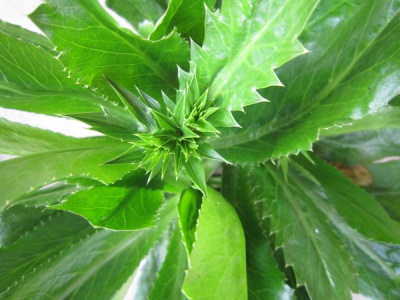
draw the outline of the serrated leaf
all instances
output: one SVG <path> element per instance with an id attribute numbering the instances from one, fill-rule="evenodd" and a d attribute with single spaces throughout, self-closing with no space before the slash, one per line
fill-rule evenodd
<path id="1" fill-rule="evenodd" d="M 297 38 L 318 1 L 281 1 L 277 2 L 271 1 L 267 2 L 258 0 L 248 1 L 224 1 L 220 12 L 213 13 L 207 10 L 205 25 L 205 38 L 202 47 L 193 44 L 191 51 L 191 60 L 195 68 L 201 92 L 209 87 L 209 99 L 216 102 L 216 106 L 221 107 L 222 112 L 233 110 L 242 110 L 244 106 L 263 101 L 262 97 L 255 90 L 260 88 L 280 84 L 274 72 L 275 68 L 305 52 L 303 46 L 298 42 Z"/>
<path id="2" fill-rule="evenodd" d="M 302 165 L 318 181 L 324 192 L 325 197 L 329 200 L 330 203 L 345 221 L 354 229 L 366 237 L 378 241 L 390 243 L 400 243 L 400 225 L 392 220 L 390 218 L 379 203 L 359 187 L 354 184 L 347 178 L 332 166 L 328 165 L 316 158 L 313 159 L 314 165 L 303 158 L 298 158 L 294 160 Z"/>
<path id="3" fill-rule="evenodd" d="M 90 90 L 85 89 L 70 78 L 67 71 L 64 71 L 64 67 L 60 61 L 53 56 L 57 55 L 52 50 L 46 49 L 49 46 L 47 41 L 33 33 L 21 28 L 16 29 L 9 24 L 0 22 L 0 54 L 0 105 L 3 107 L 50 114 L 78 113 L 83 112 L 100 111 L 100 106 L 96 103 L 102 98 Z"/>
<path id="4" fill-rule="evenodd" d="M 284 299 L 291 299 L 293 296 L 293 291 L 285 283 L 285 279 L 274 258 L 274 252 L 272 248 L 272 242 L 269 236 L 264 233 L 261 227 L 260 212 L 258 211 L 256 202 L 257 198 L 252 195 L 250 183 L 246 174 L 246 170 L 224 165 L 223 172 L 222 193 L 233 206 L 238 214 L 244 230 L 246 241 L 246 261 L 247 273 L 248 299 L 263 299 L 267 300 Z"/>
<path id="5" fill-rule="evenodd" d="M 157 277 L 147 298 L 156 300 L 163 299 L 168 299 L 181 300 L 187 299 L 183 294 L 181 289 L 185 275 L 185 271 L 188 265 L 186 250 L 183 244 L 179 226 L 175 225 L 170 238 L 170 243 L 167 249 L 167 252 L 163 264 L 158 273 Z M 158 260 L 158 257 L 154 258 Z"/>
<path id="6" fill-rule="evenodd" d="M 224 198 L 216 191 L 209 189 L 208 194 L 203 200 L 196 230 L 196 241 L 190 256 L 190 267 L 184 282 L 183 289 L 184 293 L 189 297 L 193 299 L 247 299 L 246 270 L 245 243 L 243 231 L 239 219 L 234 210 Z"/>
<path id="7" fill-rule="evenodd" d="M 378 3 L 372 0 L 362 2 L 355 0 L 350 2 L 344 1 L 333 1 L 319 6 L 300 39 L 310 53 L 294 60 L 283 66 L 277 73 L 286 88 L 269 88 L 261 93 L 272 102 L 265 104 L 261 103 L 247 109 L 245 114 L 234 114 L 238 122 L 244 130 L 234 129 L 223 131 L 220 139 L 213 144 L 222 155 L 232 162 L 245 164 L 263 161 L 267 159 L 293 154 L 310 149 L 313 142 L 317 140 L 319 129 L 348 123 L 352 120 L 374 112 L 385 105 L 399 92 L 399 79 L 400 61 L 399 42 L 400 27 L 397 14 L 399 10 L 398 1 L 383 1 Z"/>
<path id="8" fill-rule="evenodd" d="M 0 296 L 4 298 L 35 298 L 50 297 L 56 299 L 68 298 L 73 299 L 80 299 L 89 295 L 99 299 L 103 297 L 110 299 L 126 281 L 138 267 L 141 261 L 148 253 L 167 228 L 175 214 L 173 209 L 177 202 L 171 201 L 169 206 L 164 208 L 162 214 L 163 222 L 158 223 L 159 229 L 154 228 L 138 231 L 113 231 L 101 229 L 95 230 L 83 219 L 70 213 L 62 212 L 46 214 L 42 209 L 25 209 L 19 206 L 12 207 L 12 211 L 3 212 L 2 218 L 6 220 L 17 216 L 22 224 L 27 226 L 25 232 L 19 232 L 13 243 L 0 249 Z M 12 231 L 13 227 L 6 228 L 2 226 L 2 231 Z M 66 269 L 74 276 L 66 276 Z"/>
<path id="9" fill-rule="evenodd" d="M 179 222 L 186 248 L 189 254 L 191 253 L 195 239 L 195 235 L 198 216 L 202 201 L 202 196 L 200 192 L 193 189 L 187 189 L 182 192 L 178 206 L 179 218 Z"/>
<path id="10" fill-rule="evenodd" d="M 138 127 L 140 127 L 140 125 L 145 126 L 148 132 L 154 132 L 157 128 L 154 118 L 151 113 L 149 108 L 138 97 L 128 90 L 119 85 L 111 79 L 107 78 L 107 80 L 118 95 L 125 106 L 132 115 L 140 124 Z"/>
<path id="11" fill-rule="evenodd" d="M 90 177 L 105 183 L 110 183 L 116 181 L 133 168 L 129 165 L 105 165 L 103 164 L 128 149 L 129 144 L 115 143 L 112 147 L 112 143 L 108 143 L 108 147 L 103 146 L 96 148 L 95 144 L 91 147 L 60 150 L 35 154 L 0 162 L 0 176 L 2 180 L 0 187 L 0 206 L 3 207 L 8 203 L 13 201 L 19 196 L 52 182 L 72 177 Z"/>
<path id="12" fill-rule="evenodd" d="M 326 200 L 315 197 L 312 189 L 302 181 L 298 183 L 298 177 L 291 172 L 288 175 L 288 183 L 285 179 L 279 167 L 268 165 L 258 168 L 252 170 L 253 178 L 250 185 L 257 185 L 252 194 L 256 202 L 261 201 L 262 216 L 270 218 L 270 231 L 274 234 L 275 246 L 283 249 L 285 264 L 292 267 L 295 273 L 297 286 L 304 285 L 311 299 L 351 299 L 351 291 L 356 288 L 356 283 L 353 275 L 354 271 L 351 264 L 350 256 L 343 248 L 343 243 L 336 232 L 332 230 L 331 224 L 326 222 L 326 215 L 320 211 L 319 203 Z"/>
<path id="13" fill-rule="evenodd" d="M 320 135 L 324 137 L 335 135 L 346 134 L 355 132 L 360 131 L 371 130 L 375 130 L 389 128 L 395 128 L 400 129 L 400 107 L 392 106 L 384 106 L 375 113 L 371 114 L 347 124 L 340 126 L 331 127 L 325 130 L 321 130 Z"/>
<path id="14" fill-rule="evenodd" d="M 162 195 L 161 191 L 153 190 L 147 188 L 135 187 L 131 188 L 127 187 L 109 186 L 97 187 L 87 190 L 81 191 L 67 198 L 61 203 L 51 207 L 58 209 L 70 211 L 86 218 L 93 226 L 107 228 L 115 230 L 135 230 L 154 226 L 158 210 L 162 203 Z"/>
<path id="15" fill-rule="evenodd" d="M 194 157 L 190 157 L 185 163 L 184 166 L 186 175 L 191 179 L 194 184 L 194 186 L 198 189 L 205 195 L 207 195 L 207 190 L 205 176 L 204 168 L 202 160 L 198 158 Z"/>
<path id="16" fill-rule="evenodd" d="M 94 144 L 92 143 L 107 145 L 108 141 L 107 138 L 75 138 L 67 136 L 47 130 L 42 129 L 19 123 L 10 121 L 6 119 L 0 118 L 0 153 L 20 156 L 42 152 L 59 150 L 80 147 L 87 147 Z"/>
<path id="17" fill-rule="evenodd" d="M 121 29 L 111 17 L 106 13 L 98 2 L 83 0 L 50 0 L 38 8 L 30 17 L 35 23 L 57 46 L 62 53 L 60 60 L 67 65 L 73 77 L 83 83 L 98 88 L 105 93 L 111 93 L 104 78 L 103 74 L 127 88 L 135 85 L 153 96 L 159 96 L 160 91 L 169 92 L 176 86 L 176 65 L 187 66 L 188 45 L 176 34 L 172 34 L 156 43 L 137 36 L 127 29 Z M 91 39 L 95 36 L 96 40 Z"/>
<path id="18" fill-rule="evenodd" d="M 171 0 L 168 5 L 168 9 L 157 24 L 155 29 L 150 36 L 150 39 L 157 40 L 165 36 L 175 28 L 176 28 L 179 33 L 188 38 L 189 38 L 198 44 L 201 44 L 204 38 L 204 28 L 205 6 L 212 10 L 216 1 L 214 0 Z"/>

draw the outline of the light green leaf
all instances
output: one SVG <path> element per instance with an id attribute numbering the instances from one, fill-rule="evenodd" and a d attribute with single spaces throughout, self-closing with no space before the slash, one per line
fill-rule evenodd
<path id="1" fill-rule="evenodd" d="M 3 107 L 50 114 L 58 114 L 75 112 L 101 111 L 97 103 L 101 97 L 95 94 L 93 91 L 85 89 L 81 86 L 76 84 L 68 75 L 60 61 L 53 56 L 57 55 L 51 50 L 44 48 L 49 46 L 47 42 L 43 37 L 39 38 L 37 34 L 28 31 L 21 28 L 17 29 L 6 23 L 0 22 L 0 29 L 0 105 Z"/>
<path id="2" fill-rule="evenodd" d="M 153 190 L 141 187 L 122 187 L 118 186 L 110 186 L 96 187 L 91 189 L 78 192 L 67 198 L 61 203 L 52 207 L 58 209 L 70 211 L 84 217 L 93 225 L 97 227 L 103 227 L 116 230 L 135 230 L 154 226 L 158 210 L 161 206 L 163 197 L 161 191 Z"/>
<path id="3" fill-rule="evenodd" d="M 72 177 L 88 177 L 93 178 L 107 184 L 116 181 L 131 170 L 132 166 L 128 164 L 122 165 L 102 165 L 129 148 L 129 144 L 115 143 L 109 143 L 107 148 L 103 146 L 96 148 L 95 144 L 90 148 L 80 148 L 60 150 L 35 154 L 0 162 L 0 176 L 2 180 L 0 187 L 0 207 L 9 204 L 19 196 L 53 182 Z"/>
<path id="4" fill-rule="evenodd" d="M 152 0 L 128 0 L 124 1 L 116 0 L 107 0 L 106 3 L 108 7 L 109 7 L 127 20 L 134 28 L 140 34 L 144 37 L 148 37 L 153 31 L 156 23 L 161 18 L 167 7 L 163 5 L 162 1 Z"/>
<path id="5" fill-rule="evenodd" d="M 111 17 L 106 13 L 98 2 L 86 0 L 50 0 L 38 8 L 30 17 L 47 35 L 61 53 L 60 60 L 67 65 L 72 77 L 81 83 L 96 88 L 112 97 L 113 94 L 103 76 L 104 74 L 126 88 L 133 90 L 134 84 L 154 97 L 161 96 L 160 91 L 172 92 L 172 88 L 177 87 L 177 65 L 186 66 L 188 59 L 188 45 L 176 34 L 172 34 L 162 40 L 155 42 L 145 40 L 126 29 L 121 29 Z"/>
<path id="6" fill-rule="evenodd" d="M 224 1 L 220 12 L 206 12 L 205 31 L 205 38 L 202 47 L 193 44 L 191 52 L 192 69 L 195 68 L 201 92 L 209 88 L 209 99 L 216 102 L 215 106 L 222 107 L 218 112 L 226 113 L 226 110 L 242 110 L 244 106 L 256 103 L 265 100 L 257 93 L 256 89 L 281 84 L 273 71 L 286 62 L 305 52 L 304 48 L 297 39 L 311 13 L 318 2 L 317 0 L 307 1 L 266 1 L 256 0 L 248 1 L 236 0 L 234 1 Z"/>
<path id="7" fill-rule="evenodd" d="M 234 207 L 238 214 L 244 230 L 246 241 L 246 259 L 247 273 L 248 299 L 264 299 L 262 300 L 291 299 L 293 296 L 293 291 L 285 283 L 283 274 L 279 269 L 277 263 L 274 258 L 273 246 L 269 235 L 264 233 L 261 227 L 260 213 L 257 208 L 256 199 L 251 192 L 251 186 L 246 174 L 246 170 L 225 165 L 223 171 L 222 193 L 226 198 Z"/>
<path id="8" fill-rule="evenodd" d="M 214 0 L 172 0 L 169 2 L 168 9 L 157 24 L 155 29 L 149 37 L 153 40 L 157 40 L 162 38 L 171 32 L 176 27 L 177 31 L 185 37 L 189 38 L 198 44 L 202 44 L 204 37 L 204 28 L 205 6 L 206 6 L 211 10 L 213 9 L 216 1 Z"/>
<path id="9" fill-rule="evenodd" d="M 216 191 L 209 189 L 207 198 L 203 198 L 203 202 L 201 208 L 196 231 L 196 241 L 190 256 L 190 267 L 184 282 L 183 289 L 185 294 L 192 299 L 247 299 L 246 268 L 245 245 L 243 230 L 241 226 L 240 221 L 234 210 L 224 198 Z"/>
<path id="10" fill-rule="evenodd" d="M 258 104 L 247 109 L 245 114 L 235 114 L 236 119 L 243 129 L 231 129 L 222 132 L 221 139 L 215 141 L 214 145 L 217 151 L 228 160 L 237 163 L 253 163 L 310 149 L 313 142 L 317 140 L 319 129 L 348 123 L 365 115 L 376 111 L 387 104 L 392 98 L 400 92 L 400 40 L 396 37 L 400 36 L 400 24 L 398 20 L 399 2 L 388 0 L 378 2 L 374 0 L 362 1 L 355 0 L 351 1 L 330 1 L 319 6 L 302 36 L 301 40 L 310 53 L 294 60 L 282 67 L 277 73 L 286 88 L 270 88 L 261 93 L 272 102 Z"/>
<path id="11" fill-rule="evenodd" d="M 202 160 L 198 158 L 194 157 L 190 157 L 188 161 L 185 162 L 185 172 L 187 176 L 191 179 L 194 184 L 194 186 L 198 189 L 205 195 L 207 195 L 207 190 L 205 177 L 204 166 Z"/>
<path id="12" fill-rule="evenodd" d="M 172 218 L 175 214 L 173 209 L 176 202 L 172 201 L 162 212 L 163 222 L 158 224 L 159 228 L 154 228 L 138 231 L 123 231 L 95 230 L 83 219 L 73 214 L 62 212 L 43 213 L 43 208 L 37 209 L 27 209 L 20 206 L 15 206 L 9 211 L 3 212 L 2 219 L 7 220 L 18 217 L 21 224 L 26 226 L 24 231 L 16 233 L 13 242 L 0 248 L 0 297 L 10 299 L 38 299 L 42 298 L 65 299 L 81 299 L 90 296 L 97 299 L 105 298 L 110 299 L 134 272 L 138 267 L 141 261 L 155 245 L 157 241 L 168 228 Z M 5 227 L 2 223 L 1 232 L 13 231 L 14 227 Z"/>

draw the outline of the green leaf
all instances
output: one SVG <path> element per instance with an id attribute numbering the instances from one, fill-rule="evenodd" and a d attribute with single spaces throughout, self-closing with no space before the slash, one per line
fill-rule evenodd
<path id="1" fill-rule="evenodd" d="M 135 85 L 153 96 L 160 96 L 160 91 L 171 92 L 176 85 L 177 65 L 186 66 L 188 58 L 188 46 L 176 33 L 156 42 L 145 40 L 126 29 L 119 28 L 115 21 L 106 13 L 98 2 L 83 0 L 68 1 L 64 0 L 49 0 L 38 8 L 30 17 L 35 23 L 57 46 L 61 53 L 60 60 L 67 65 L 72 77 L 76 79 L 83 84 L 98 88 L 109 96 L 113 96 L 103 74 L 117 82 L 126 88 L 131 88 Z"/>
<path id="2" fill-rule="evenodd" d="M 20 156 L 42 152 L 59 150 L 80 147 L 86 147 L 94 143 L 100 144 L 102 142 L 107 146 L 107 139 L 101 138 L 96 138 L 80 139 L 67 136 L 47 130 L 41 129 L 27 125 L 10 121 L 6 119 L 0 118 L 0 153 Z"/>
<path id="3" fill-rule="evenodd" d="M 190 157 L 188 161 L 186 161 L 185 166 L 185 172 L 187 176 L 191 179 L 194 184 L 194 186 L 198 189 L 205 195 L 207 195 L 207 190 L 203 163 L 201 159 L 194 157 Z"/>
<path id="4" fill-rule="evenodd" d="M 215 4 L 216 0 L 171 0 L 165 13 L 150 36 L 150 39 L 157 40 L 162 38 L 167 35 L 176 27 L 178 32 L 184 36 L 189 38 L 198 44 L 202 44 L 204 37 L 204 28 L 205 6 L 212 10 Z"/>
<path id="5" fill-rule="evenodd" d="M 362 186 L 381 203 L 392 217 L 400 222 L 400 203 L 399 199 L 400 193 L 400 173 L 398 172 L 400 165 L 400 143 L 400 129 L 379 129 L 352 133 L 324 138 L 315 145 L 315 152 L 324 159 L 336 164 L 339 163 L 343 165 L 342 170 L 352 176 L 351 179 L 358 183 L 366 183 Z"/>
<path id="6" fill-rule="evenodd" d="M 187 256 L 185 248 L 182 241 L 182 236 L 179 229 L 179 225 L 174 227 L 167 251 L 163 264 L 158 273 L 150 293 L 148 299 L 152 300 L 167 299 L 175 299 L 173 300 L 187 299 L 183 294 L 181 289 L 185 276 L 185 271 L 187 268 Z M 158 257 L 154 258 L 158 260 Z"/>
<path id="7" fill-rule="evenodd" d="M 0 249 L 0 297 L 15 299 L 38 298 L 49 297 L 55 299 L 81 299 L 90 295 L 96 299 L 105 298 L 110 299 L 134 272 L 138 267 L 141 261 L 153 247 L 168 227 L 174 214 L 174 206 L 177 201 L 171 201 L 169 205 L 164 208 L 162 214 L 163 222 L 158 223 L 159 228 L 154 228 L 138 231 L 113 231 L 101 229 L 95 230 L 83 219 L 70 213 L 62 212 L 42 213 L 43 209 L 27 209 L 20 206 L 14 206 L 11 211 L 2 212 L 2 219 L 8 220 L 17 216 L 22 224 L 27 226 L 25 232 L 19 232 L 18 237 L 14 238 L 14 242 Z M 14 227 L 5 227 L 2 223 L 1 232 L 13 231 Z"/>
<path id="8" fill-rule="evenodd" d="M 128 0 L 124 1 L 116 0 L 107 0 L 106 3 L 108 7 L 109 7 L 127 20 L 137 31 L 140 34 L 144 37 L 148 37 L 154 29 L 156 23 L 161 17 L 165 11 L 166 7 L 162 5 L 161 1 L 153 0 Z"/>
<path id="9" fill-rule="evenodd" d="M 345 221 L 354 229 L 368 238 L 389 243 L 400 243 L 400 224 L 391 220 L 381 205 L 377 202 L 363 190 L 355 185 L 346 177 L 333 167 L 316 158 L 314 158 L 312 163 L 302 157 L 294 159 L 303 167 L 317 180 L 330 203 Z"/>
<path id="10" fill-rule="evenodd" d="M 191 253 L 195 239 L 195 235 L 198 216 L 202 201 L 202 196 L 200 192 L 190 188 L 182 192 L 178 206 L 179 218 L 180 226 L 187 251 Z"/>
<path id="11" fill-rule="evenodd" d="M 184 282 L 183 289 L 184 293 L 192 299 L 247 299 L 246 272 L 245 241 L 242 227 L 239 219 L 234 210 L 224 198 L 216 191 L 209 189 L 208 194 L 203 200 L 196 231 L 196 241 L 190 256 L 190 267 Z"/>
<path id="12" fill-rule="evenodd" d="M 49 183 L 70 177 L 88 177 L 93 178 L 107 184 L 116 181 L 132 169 L 131 165 L 102 165 L 127 149 L 129 144 L 115 143 L 109 143 L 107 148 L 103 146 L 96 148 L 95 144 L 90 148 L 80 148 L 59 150 L 50 152 L 45 152 L 8 160 L 0 162 L 0 172 L 2 180 L 0 187 L 0 206 L 3 207 L 13 201 L 19 196 Z"/>
<path id="13" fill-rule="evenodd" d="M 396 299 L 400 297 L 400 278 L 398 269 L 400 265 L 400 244 L 388 244 L 371 241 L 353 232 L 349 233 L 346 242 L 347 247 L 353 253 L 353 263 L 357 270 L 357 279 L 360 293 L 373 299 Z"/>
<path id="14" fill-rule="evenodd" d="M 395 128 L 400 129 L 400 107 L 389 106 L 385 106 L 381 109 L 380 109 L 375 113 L 366 116 L 360 119 L 354 121 L 350 124 L 346 124 L 340 127 L 331 127 L 326 130 L 322 130 L 320 133 L 323 137 L 335 135 L 351 133 L 359 131 L 372 130 L 382 129 L 389 128 Z"/>
<path id="15" fill-rule="evenodd" d="M 192 70 L 195 66 L 199 87 L 202 92 L 209 88 L 209 99 L 217 101 L 215 106 L 221 107 L 221 112 L 226 114 L 226 110 L 242 110 L 244 106 L 256 103 L 265 100 L 257 93 L 256 89 L 280 84 L 273 70 L 297 56 L 305 53 L 305 49 L 300 43 L 297 38 L 318 1 L 295 1 L 289 0 L 277 2 L 272 1 L 268 2 L 259 0 L 245 1 L 237 0 L 235 1 L 224 1 L 220 12 L 213 13 L 209 11 L 206 12 L 205 30 L 205 38 L 202 47 L 193 44 L 191 51 Z"/>
<path id="16" fill-rule="evenodd" d="M 332 1 L 319 6 L 300 39 L 311 52 L 290 62 L 281 68 L 277 73 L 286 88 L 270 88 L 261 93 L 272 102 L 258 104 L 246 110 L 246 115 L 238 113 L 235 117 L 243 129 L 230 129 L 222 132 L 221 139 L 217 140 L 213 144 L 217 151 L 228 160 L 235 163 L 251 164 L 268 159 L 297 153 L 311 148 L 311 144 L 318 139 L 318 133 L 320 129 L 348 123 L 365 115 L 374 112 L 385 105 L 400 92 L 400 50 L 400 42 L 397 38 L 400 34 L 400 25 L 396 14 L 399 10 L 397 1 L 383 1 L 377 2 L 373 0 L 363 1 L 355 0 L 351 1 Z"/>
<path id="17" fill-rule="evenodd" d="M 163 197 L 161 191 L 153 190 L 147 188 L 139 187 L 104 186 L 102 187 L 96 187 L 91 189 L 78 192 L 67 198 L 61 203 L 52 207 L 58 209 L 70 211 L 84 217 L 93 225 L 97 227 L 103 227 L 116 230 L 135 230 L 154 226 L 158 210 L 161 206 Z"/>
<path id="18" fill-rule="evenodd" d="M 17 29 L 6 23 L 0 22 L 0 29 L 0 106 L 7 108 L 13 108 L 17 109 L 50 114 L 77 113 L 77 112 L 100 111 L 100 107 L 97 103 L 101 97 L 93 92 L 78 85 L 71 79 L 61 62 L 54 57 L 58 54 L 43 47 L 49 47 L 48 42 L 36 34 L 20 28 Z"/>
<path id="19" fill-rule="evenodd" d="M 320 206 L 327 200 L 319 196 L 319 187 L 309 186 L 315 182 L 308 183 L 307 179 L 303 179 L 302 174 L 298 174 L 291 169 L 288 170 L 288 181 L 286 181 L 281 169 L 276 166 L 266 165 L 252 170 L 250 186 L 256 186 L 252 191 L 254 202 L 259 203 L 262 211 L 262 218 L 270 218 L 270 232 L 274 234 L 275 247 L 283 249 L 285 264 L 293 268 L 296 278 L 296 288 L 304 285 L 311 299 L 351 299 L 351 291 L 356 290 L 356 284 L 351 263 L 350 255 L 345 251 L 344 246 L 338 235 L 332 228 L 332 224 L 328 223 L 326 213 L 334 213 L 333 209 L 322 212 Z"/>
<path id="20" fill-rule="evenodd" d="M 260 213 L 257 208 L 256 199 L 252 194 L 248 179 L 244 169 L 234 167 L 225 165 L 223 171 L 222 193 L 233 206 L 237 212 L 243 226 L 246 240 L 246 259 L 247 273 L 248 299 L 272 299 L 291 299 L 293 296 L 293 292 L 285 283 L 283 274 L 279 269 L 275 260 L 270 237 L 265 234 L 260 226 L 261 222 L 260 217 Z"/>

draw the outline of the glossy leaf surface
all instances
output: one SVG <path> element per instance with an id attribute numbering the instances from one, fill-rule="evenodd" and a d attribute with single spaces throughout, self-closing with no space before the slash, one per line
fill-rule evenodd
<path id="1" fill-rule="evenodd" d="M 205 25 L 205 38 L 202 47 L 193 44 L 191 51 L 192 66 L 196 70 L 201 91 L 209 88 L 209 99 L 216 101 L 221 110 L 242 110 L 244 106 L 263 101 L 256 89 L 280 84 L 273 70 L 297 56 L 306 52 L 297 38 L 318 1 L 292 1 L 268 2 L 256 0 L 248 1 L 236 1 L 224 1 L 220 12 L 207 11 Z"/>
<path id="2" fill-rule="evenodd" d="M 248 295 L 248 299 L 291 299 L 293 292 L 285 283 L 283 273 L 279 270 L 278 265 L 274 258 L 274 250 L 268 231 L 266 234 L 261 226 L 260 217 L 261 214 L 257 206 L 256 200 L 258 200 L 251 192 L 251 187 L 244 169 L 225 166 L 223 172 L 223 194 L 234 207 L 236 210 L 243 226 L 246 240 L 246 256 Z"/>
<path id="3" fill-rule="evenodd" d="M 226 200 L 216 191 L 209 189 L 207 198 L 203 198 L 196 229 L 196 240 L 189 258 L 189 263 L 190 267 L 184 282 L 183 289 L 185 294 L 192 299 L 247 299 L 247 293 L 245 255 L 245 242 L 242 228 L 239 219 L 234 210 Z"/>
<path id="4" fill-rule="evenodd" d="M 122 85 L 133 90 L 135 85 L 151 95 L 161 96 L 160 91 L 169 92 L 176 86 L 176 79 L 177 65 L 186 66 L 187 62 L 188 46 L 178 35 L 174 34 L 157 42 L 145 40 L 129 31 L 119 28 L 115 21 L 105 12 L 98 2 L 83 0 L 76 1 L 56 0 L 51 0 L 40 6 L 30 17 L 49 37 L 61 52 L 60 60 L 67 65 L 72 77 L 79 82 L 104 91 L 109 89 L 103 75 L 113 79 Z M 67 32 L 63 29 L 68 26 Z"/>
<path id="5" fill-rule="evenodd" d="M 239 113 L 234 116 L 243 129 L 231 129 L 223 132 L 222 137 L 213 144 L 225 158 L 232 162 L 244 164 L 264 161 L 269 158 L 296 154 L 302 150 L 309 150 L 313 142 L 317 140 L 319 129 L 347 123 L 375 111 L 386 104 L 399 93 L 400 74 L 400 42 L 397 38 L 400 33 L 400 26 L 398 21 L 399 1 L 352 1 L 330 1 L 319 6 L 302 35 L 301 40 L 310 53 L 295 59 L 281 68 L 277 73 L 285 88 L 278 87 L 270 88 L 261 93 L 272 102 L 262 103 L 246 109 L 246 114 Z"/>
<path id="6" fill-rule="evenodd" d="M 134 230 L 154 226 L 158 210 L 162 203 L 162 195 L 161 191 L 153 191 L 149 189 L 137 187 L 129 188 L 130 187 L 104 186 L 78 192 L 70 197 L 60 204 L 52 207 L 59 209 L 70 211 L 85 217 L 92 225 L 117 230 Z"/>
<path id="7" fill-rule="evenodd" d="M 0 175 L 3 180 L 0 186 L 0 201 L 1 207 L 15 200 L 18 196 L 48 184 L 49 183 L 70 177 L 90 177 L 107 184 L 115 181 L 121 178 L 132 169 L 131 164 L 117 165 L 102 165 L 106 162 L 125 150 L 127 146 L 123 144 L 116 144 L 114 148 L 79 148 L 53 151 L 40 153 L 0 162 Z"/>

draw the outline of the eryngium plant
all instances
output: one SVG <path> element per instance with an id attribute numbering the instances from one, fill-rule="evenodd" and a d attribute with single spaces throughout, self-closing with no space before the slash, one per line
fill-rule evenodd
<path id="1" fill-rule="evenodd" d="M 0 153 L 14 156 L 0 163 L 0 298 L 5 299 L 229 299 L 351 299 L 352 294 L 362 294 L 372 299 L 400 299 L 400 214 L 399 205 L 400 159 L 399 102 L 400 78 L 400 1 L 374 0 L 248 0 L 215 1 L 183 0 L 108 0 L 105 7 L 94 0 L 47 0 L 29 16 L 45 35 L 40 35 L 4 22 L 0 22 L 0 104 L 3 108 L 20 110 L 83 121 L 99 134 L 95 137 L 76 138 L 4 119 L 0 119 Z M 122 28 L 110 14 L 110 9 L 127 20 L 130 28 Z"/>

